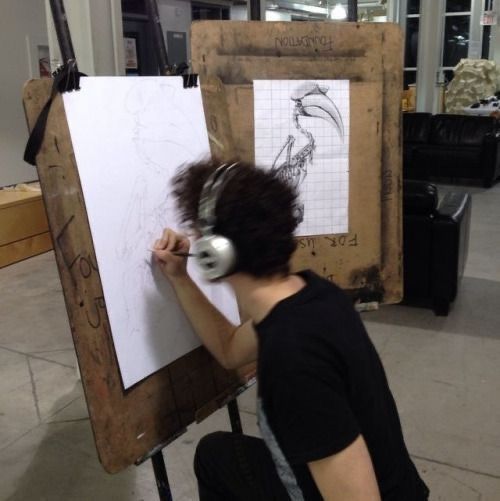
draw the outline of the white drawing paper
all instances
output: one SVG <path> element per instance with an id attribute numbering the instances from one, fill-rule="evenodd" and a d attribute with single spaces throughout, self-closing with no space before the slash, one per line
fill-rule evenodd
<path id="1" fill-rule="evenodd" d="M 300 203 L 298 209 L 301 221 L 295 233 L 299 236 L 344 233 L 348 232 L 350 97 L 348 80 L 254 80 L 255 159 L 257 165 L 271 169 L 299 191 Z"/>
<path id="2" fill-rule="evenodd" d="M 81 79 L 81 91 L 63 94 L 64 103 L 94 245 L 116 352 L 124 387 L 129 387 L 195 348 L 200 344 L 181 308 L 170 285 L 153 262 L 151 248 L 165 227 L 178 227 L 169 182 L 181 165 L 210 155 L 200 88 L 183 89 L 182 77 L 92 77 Z M 214 304 L 233 322 L 239 323 L 237 307 L 232 292 L 223 285 L 208 284 L 199 279 L 194 262 L 187 265 L 191 275 Z"/>

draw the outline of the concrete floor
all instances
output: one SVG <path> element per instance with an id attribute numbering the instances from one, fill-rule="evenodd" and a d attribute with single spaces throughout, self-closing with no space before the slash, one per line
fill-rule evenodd
<path id="1" fill-rule="evenodd" d="M 430 310 L 388 305 L 363 317 L 385 365 L 400 412 L 409 449 L 420 471 L 432 491 L 431 500 L 462 501 L 500 501 L 500 185 L 488 190 L 461 188 L 473 192 L 473 219 L 468 263 L 457 301 L 448 317 L 436 317 Z M 57 501 L 158 500 L 150 462 L 113 476 L 105 474 L 97 460 L 81 386 L 76 375 L 76 362 L 53 254 L 49 253 L 0 270 L 0 500 L 19 501 Z M 229 429 L 227 413 L 223 408 L 201 424 L 191 426 L 187 433 L 164 451 L 175 500 L 196 500 L 196 488 L 191 466 L 195 445 L 202 434 L 219 429 Z M 255 391 L 253 387 L 239 398 L 246 433 L 256 434 Z"/>

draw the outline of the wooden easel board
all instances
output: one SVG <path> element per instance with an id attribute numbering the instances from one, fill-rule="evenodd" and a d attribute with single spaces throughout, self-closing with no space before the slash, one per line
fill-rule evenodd
<path id="1" fill-rule="evenodd" d="M 37 157 L 37 167 L 71 328 L 82 376 L 82 380 L 99 458 L 105 470 L 112 474 L 146 458 L 153 452 L 170 441 L 197 418 L 203 417 L 224 403 L 240 386 L 237 376 L 222 369 L 203 348 L 198 348 L 128 389 L 124 392 L 116 358 L 104 296 L 69 130 L 62 98 L 59 94 L 52 105 L 41 150 Z M 52 82 L 48 80 L 34 80 L 27 83 L 24 90 L 24 104 L 30 130 L 49 96 Z"/>
<path id="2" fill-rule="evenodd" d="M 401 164 L 400 109 L 402 86 L 402 37 L 398 25 L 319 22 L 233 22 L 201 21 L 192 24 L 192 58 L 195 71 L 199 73 L 212 152 L 226 158 L 234 156 L 251 162 L 254 158 L 253 79 L 286 79 L 309 80 L 350 79 L 351 103 L 349 210 L 349 233 L 341 235 L 326 235 L 300 238 L 294 261 L 294 268 L 311 268 L 321 275 L 335 281 L 358 301 L 392 303 L 400 301 L 402 296 Z"/>

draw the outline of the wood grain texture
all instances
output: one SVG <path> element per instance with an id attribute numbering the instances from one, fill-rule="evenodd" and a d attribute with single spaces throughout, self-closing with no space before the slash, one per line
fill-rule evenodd
<path id="1" fill-rule="evenodd" d="M 193 65 L 200 78 L 212 150 L 224 158 L 234 157 L 254 161 L 253 79 L 349 79 L 351 84 L 350 189 L 350 228 L 348 235 L 328 235 L 300 238 L 294 260 L 294 268 L 307 267 L 336 282 L 358 301 L 400 302 L 402 295 L 402 254 L 400 105 L 402 88 L 402 36 L 398 26 L 386 23 L 274 22 L 201 21 L 193 23 L 191 40 Z"/>
<path id="2" fill-rule="evenodd" d="M 52 244 L 51 237 L 48 231 L 38 235 L 34 235 L 0 246 L 0 268 L 10 265 L 51 250 L 52 248 Z"/>
<path id="3" fill-rule="evenodd" d="M 0 190 L 0 268 L 23 260 L 50 250 L 52 246 L 44 204 L 40 193 Z"/>
<path id="4" fill-rule="evenodd" d="M 82 381 L 99 458 L 104 468 L 111 473 L 117 472 L 145 457 L 156 447 L 169 441 L 196 419 L 197 412 L 211 404 L 216 408 L 240 386 L 235 374 L 223 370 L 203 348 L 197 349 L 130 388 L 124 392 L 116 357 L 99 273 L 62 98 L 58 96 L 52 105 L 41 150 L 37 157 L 37 167 L 63 290 L 72 333 L 82 375 Z M 24 90 L 24 104 L 30 130 L 50 93 L 51 80 L 35 80 L 27 83 Z"/>
<path id="5" fill-rule="evenodd" d="M 0 189 L 0 210 L 5 209 L 9 207 L 14 206 L 28 202 L 38 201 L 43 199 L 39 191 L 18 191 L 14 190 Z"/>
<path id="6" fill-rule="evenodd" d="M 25 196 L 20 197 L 18 193 L 9 193 L 9 198 L 3 196 L 0 202 L 0 246 L 48 231 L 48 224 L 42 199 L 40 194 L 36 194 L 29 197 Z"/>

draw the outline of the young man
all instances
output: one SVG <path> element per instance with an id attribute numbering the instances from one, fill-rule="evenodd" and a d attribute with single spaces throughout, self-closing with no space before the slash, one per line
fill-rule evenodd
<path id="1" fill-rule="evenodd" d="M 215 234 L 226 238 L 235 249 L 236 259 L 222 279 L 233 288 L 245 323 L 234 327 L 205 297 L 186 273 L 186 258 L 175 254 L 188 253 L 190 245 L 186 236 L 167 229 L 155 244 L 155 257 L 165 276 L 169 279 L 191 323 L 207 348 L 224 367 L 234 370 L 257 360 L 259 424 L 263 440 L 238 434 L 217 432 L 202 439 L 196 451 L 195 466 L 201 500 L 259 500 L 398 501 L 424 501 L 429 491 L 418 475 L 405 446 L 397 410 L 380 360 L 352 303 L 338 287 L 309 271 L 290 274 L 289 262 L 296 245 L 293 236 L 297 223 L 297 197 L 291 186 L 270 172 L 242 163 L 220 167 L 219 163 L 208 161 L 188 166 L 174 179 L 174 191 L 183 221 L 189 223 L 202 242 L 203 253 L 207 258 L 205 239 Z"/>

